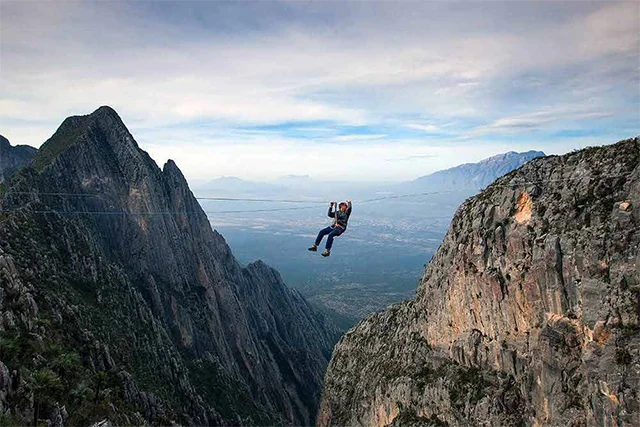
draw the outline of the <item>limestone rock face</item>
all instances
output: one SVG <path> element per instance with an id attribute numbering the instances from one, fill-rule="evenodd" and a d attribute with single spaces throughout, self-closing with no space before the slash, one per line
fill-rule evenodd
<path id="1" fill-rule="evenodd" d="M 114 110 L 103 106 L 90 115 L 68 118 L 38 152 L 31 167 L 21 170 L 11 178 L 2 198 L 2 208 L 12 211 L 0 217 L 0 331 L 10 343 L 20 343 L 37 334 L 41 344 L 27 351 L 35 362 L 21 366 L 22 350 L 0 352 L 0 393 L 0 406 L 25 419 L 53 419 L 57 405 L 65 405 L 70 425 L 88 425 L 105 420 L 118 424 L 142 424 L 145 420 L 160 424 L 231 425 L 310 424 L 315 420 L 323 375 L 339 331 L 296 292 L 286 287 L 278 273 L 260 261 L 244 267 L 237 263 L 223 237 L 213 230 L 178 167 L 170 159 L 161 170 L 137 144 Z M 73 378 L 60 366 L 68 359 L 76 360 Z M 7 387 L 7 374 L 13 370 L 26 372 Z M 68 385 L 65 376 L 76 382 Z"/>
<path id="2" fill-rule="evenodd" d="M 326 375 L 318 425 L 465 425 L 638 426 L 640 419 L 640 229 L 640 141 L 636 138 L 608 146 L 537 159 L 498 180 L 477 196 L 469 199 L 458 209 L 443 243 L 427 267 L 415 299 L 393 306 L 368 318 L 347 333 L 337 345 Z"/>
<path id="3" fill-rule="evenodd" d="M 5 181 L 19 168 L 30 163 L 37 152 L 37 149 L 26 145 L 11 146 L 8 140 L 4 136 L 0 135 L 0 184 Z"/>

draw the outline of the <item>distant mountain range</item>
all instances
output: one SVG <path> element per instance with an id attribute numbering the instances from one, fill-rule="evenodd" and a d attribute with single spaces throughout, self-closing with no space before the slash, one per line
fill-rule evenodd
<path id="1" fill-rule="evenodd" d="M 4 182 L 11 175 L 19 168 L 31 162 L 37 152 L 36 148 L 25 145 L 12 146 L 5 136 L 0 135 L 0 183 Z"/>
<path id="2" fill-rule="evenodd" d="M 320 199 L 333 198 L 337 195 L 346 195 L 354 198 L 370 198 L 381 192 L 390 193 L 399 193 L 406 192 L 408 187 L 413 191 L 468 190 L 473 194 L 498 178 L 518 168 L 534 158 L 546 156 L 544 152 L 534 150 L 521 153 L 511 151 L 484 159 L 477 163 L 468 163 L 420 177 L 414 180 L 397 184 L 338 182 L 331 182 L 316 180 L 307 175 L 289 175 L 270 182 L 259 182 L 247 180 L 237 177 L 223 177 L 193 186 L 199 195 L 213 195 L 233 197 L 311 197 Z"/>
<path id="3" fill-rule="evenodd" d="M 545 152 L 532 150 L 527 152 L 519 153 L 512 151 L 487 158 L 477 163 L 468 163 L 440 171 L 418 178 L 410 183 L 412 186 L 416 186 L 427 189 L 464 189 L 479 190 L 484 188 L 498 178 L 520 167 L 532 159 L 545 156 Z"/>

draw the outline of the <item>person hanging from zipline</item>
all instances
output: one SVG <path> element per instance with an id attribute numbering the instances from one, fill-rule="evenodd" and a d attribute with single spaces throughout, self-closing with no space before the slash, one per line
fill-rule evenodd
<path id="1" fill-rule="evenodd" d="M 352 204 L 350 200 L 345 201 L 347 202 L 341 202 L 338 206 L 336 210 L 334 210 L 335 202 L 331 202 L 328 212 L 328 217 L 334 218 L 333 224 L 330 226 L 320 230 L 314 244 L 307 249 L 310 251 L 317 251 L 317 249 L 325 235 L 328 235 L 325 250 L 321 255 L 325 257 L 329 257 L 334 238 L 339 236 L 346 231 L 347 225 L 352 209 Z"/>

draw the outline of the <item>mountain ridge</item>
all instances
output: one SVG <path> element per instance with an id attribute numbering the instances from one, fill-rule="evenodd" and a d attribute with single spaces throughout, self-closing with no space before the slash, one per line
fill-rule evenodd
<path id="1" fill-rule="evenodd" d="M 466 163 L 451 168 L 438 171 L 431 174 L 420 177 L 410 182 L 413 186 L 453 189 L 453 188 L 462 189 L 470 188 L 478 190 L 484 188 L 496 179 L 517 168 L 529 161 L 539 157 L 544 157 L 545 153 L 541 151 L 532 150 L 520 153 L 512 151 L 495 155 L 484 159 L 475 163 Z"/>
<path id="2" fill-rule="evenodd" d="M 61 409 L 65 406 L 71 424 L 96 422 L 102 417 L 119 424 L 172 423 L 221 425 L 238 424 L 306 424 L 314 420 L 323 373 L 339 331 L 320 313 L 311 307 L 298 292 L 288 289 L 277 272 L 260 261 L 241 267 L 223 238 L 211 225 L 175 162 L 169 159 L 161 169 L 137 144 L 116 112 L 103 106 L 90 115 L 69 117 L 43 146 L 32 167 L 23 168 L 12 177 L 2 199 L 1 208 L 11 211 L 0 219 L 0 277 L 3 291 L 0 302 L 11 309 L 0 325 L 3 339 L 23 341 L 36 332 L 45 343 L 58 341 L 75 361 L 76 382 L 50 390 L 26 404 L 17 397 L 28 395 L 36 387 L 19 380 L 18 368 L 35 381 L 42 372 L 57 382 L 63 375 L 54 356 L 38 362 L 41 350 L 32 349 L 34 361 L 21 365 L 22 353 L 0 352 L 0 372 L 8 371 L 9 382 L 0 382 L 0 404 L 21 420 L 66 418 Z M 81 383 L 94 388 L 95 402 L 74 399 L 70 393 Z M 110 397 L 100 397 L 99 375 L 106 375 Z M 44 317 L 56 320 L 34 330 Z"/>
<path id="3" fill-rule="evenodd" d="M 4 182 L 17 170 L 22 167 L 31 163 L 37 151 L 36 148 L 26 145 L 20 145 L 12 146 L 7 138 L 1 135 L 0 136 L 0 183 Z"/>

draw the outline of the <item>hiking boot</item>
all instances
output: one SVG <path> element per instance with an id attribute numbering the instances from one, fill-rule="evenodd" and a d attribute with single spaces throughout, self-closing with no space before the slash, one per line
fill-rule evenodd
<path id="1" fill-rule="evenodd" d="M 310 251 L 315 251 L 313 252 L 317 251 L 317 246 L 315 245 L 313 245 L 307 249 Z"/>
<path id="2" fill-rule="evenodd" d="M 325 250 L 321 255 L 324 257 L 326 257 L 330 256 L 330 252 L 329 250 Z"/>

